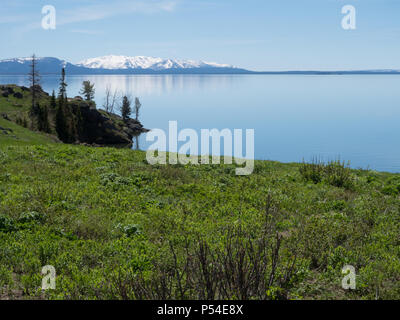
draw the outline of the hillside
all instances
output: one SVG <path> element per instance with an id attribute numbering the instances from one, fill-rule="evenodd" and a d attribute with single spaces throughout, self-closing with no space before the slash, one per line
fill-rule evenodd
<path id="1" fill-rule="evenodd" d="M 221 299 L 398 299 L 400 295 L 400 175 L 348 169 L 340 164 L 284 164 L 266 161 L 256 161 L 254 175 L 236 177 L 234 165 L 167 166 L 150 166 L 145 159 L 145 153 L 128 149 L 95 148 L 54 143 L 49 136 L 33 132 L 0 117 L 0 126 L 13 130 L 5 134 L 0 132 L 0 298 L 8 299 Z M 42 277 L 39 272 L 44 265 L 53 265 L 57 272 L 57 288 L 43 293 L 40 289 Z M 352 292 L 341 289 L 342 267 L 347 264 L 354 265 L 357 273 L 357 288 Z M 15 109 L 0 99 L 1 112 L 5 111 L 13 118 Z M 11 105 L 17 101 L 10 97 Z"/>
<path id="2" fill-rule="evenodd" d="M 115 114 L 105 112 L 104 110 L 97 110 L 93 102 L 84 101 L 81 97 L 76 97 L 68 100 L 65 117 L 68 126 L 72 127 L 70 139 L 69 143 L 84 143 L 94 145 L 119 146 L 131 147 L 134 136 L 147 131 L 140 122 L 133 119 L 123 121 L 121 117 Z M 41 107 L 46 107 L 48 113 L 49 129 L 45 135 L 39 132 L 38 117 L 30 113 L 31 99 L 31 90 L 25 87 L 13 85 L 0 85 L 0 118 L 4 120 L 8 119 L 10 121 L 2 122 L 7 128 L 14 126 L 11 122 L 22 124 L 28 129 L 34 132 L 33 137 L 46 137 L 45 140 L 58 140 L 56 129 L 56 106 L 51 106 L 51 99 L 50 95 L 40 89 L 38 96 L 38 102 Z M 6 136 L 9 131 L 2 130 L 0 133 Z M 8 140 L 13 139 L 13 135 L 8 134 Z M 79 128 L 75 128 L 78 122 L 80 122 Z"/>

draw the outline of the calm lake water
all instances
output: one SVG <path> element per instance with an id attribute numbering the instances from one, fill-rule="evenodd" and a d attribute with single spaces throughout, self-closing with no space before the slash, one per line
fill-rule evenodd
<path id="1" fill-rule="evenodd" d="M 255 129 L 255 158 L 285 162 L 299 162 L 317 157 L 327 160 L 336 159 L 349 160 L 353 168 L 368 168 L 381 171 L 400 172 L 400 76 L 388 75 L 307 76 L 293 75 L 151 75 L 131 76 L 118 75 L 114 76 L 67 76 L 68 88 L 68 96 L 78 96 L 83 79 L 95 83 L 97 106 L 103 105 L 105 89 L 107 85 L 139 97 L 143 106 L 140 119 L 146 128 L 159 128 L 167 131 L 170 119 L 178 121 L 178 129 L 193 128 L 200 133 L 200 129 Z M 58 76 L 43 76 L 42 87 L 47 91 L 58 90 Z M 18 76 L 0 76 L 0 83 L 15 83 L 21 85 L 27 85 L 26 77 Z M 145 149 L 152 143 L 146 143 L 145 136 L 140 136 L 140 149 Z"/>

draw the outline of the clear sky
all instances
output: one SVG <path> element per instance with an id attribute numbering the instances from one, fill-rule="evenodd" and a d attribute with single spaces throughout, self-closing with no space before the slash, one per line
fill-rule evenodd
<path id="1" fill-rule="evenodd" d="M 400 69 L 400 0 L 184 0 L 10 0 L 0 0 L 0 28 L 1 32 L 0 59 L 28 56 L 34 52 L 39 56 L 50 56 L 65 59 L 73 63 L 88 58 L 111 54 L 132 56 L 136 55 L 201 60 L 230 64 L 253 70 L 330 70 L 391 68 Z M 41 26 L 43 5 L 53 5 L 56 9 L 56 30 L 44 30 Z M 344 30 L 340 22 L 344 16 L 341 11 L 344 5 L 353 5 L 356 9 L 356 30 Z"/>

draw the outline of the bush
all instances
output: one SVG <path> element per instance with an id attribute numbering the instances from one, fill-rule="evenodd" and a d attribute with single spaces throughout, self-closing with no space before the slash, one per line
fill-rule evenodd
<path id="1" fill-rule="evenodd" d="M 307 163 L 303 162 L 300 167 L 299 171 L 303 178 L 307 181 L 311 181 L 316 184 L 322 182 L 324 182 L 332 186 L 348 189 L 354 189 L 354 180 L 348 163 L 347 165 L 339 160 L 331 161 L 326 164 L 320 161 L 314 159 L 311 163 Z"/>
<path id="2" fill-rule="evenodd" d="M 389 186 L 385 186 L 382 190 L 382 193 L 386 195 L 393 196 L 395 196 L 399 194 L 399 189 L 396 187 L 392 185 L 387 185 Z"/>
<path id="3" fill-rule="evenodd" d="M 318 159 L 314 158 L 311 163 L 305 163 L 304 160 L 299 169 L 300 173 L 306 181 L 311 181 L 315 183 L 315 184 L 321 182 L 323 177 L 324 167 L 323 163 Z"/>
<path id="4" fill-rule="evenodd" d="M 16 230 L 17 229 L 14 220 L 6 216 L 2 215 L 0 215 L 0 232 L 11 232 Z"/>
<path id="5" fill-rule="evenodd" d="M 328 184 L 337 187 L 341 188 L 352 189 L 354 185 L 353 176 L 352 178 L 351 170 L 349 167 L 349 162 L 347 165 L 339 160 L 335 161 L 330 161 L 324 168 L 325 178 Z"/>
<path id="6" fill-rule="evenodd" d="M 32 223 L 36 222 L 40 223 L 44 222 L 46 217 L 44 214 L 33 211 L 31 212 L 22 213 L 18 220 L 19 223 Z"/>

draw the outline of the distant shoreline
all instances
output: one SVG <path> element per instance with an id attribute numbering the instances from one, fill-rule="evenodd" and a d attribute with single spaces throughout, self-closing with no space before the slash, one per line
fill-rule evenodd
<path id="1" fill-rule="evenodd" d="M 157 72 L 145 71 L 141 72 L 129 71 L 124 72 L 122 71 L 109 70 L 109 72 L 102 72 L 80 73 L 69 73 L 69 76 L 85 76 L 102 75 L 100 76 L 109 75 L 177 75 L 400 75 L 400 71 L 384 71 L 380 72 L 368 71 L 271 71 L 259 72 L 253 71 L 231 72 L 162 72 Z M 0 73 L 0 76 L 25 76 L 27 73 Z M 59 75 L 58 73 L 41 73 L 42 76 L 48 76 Z"/>

